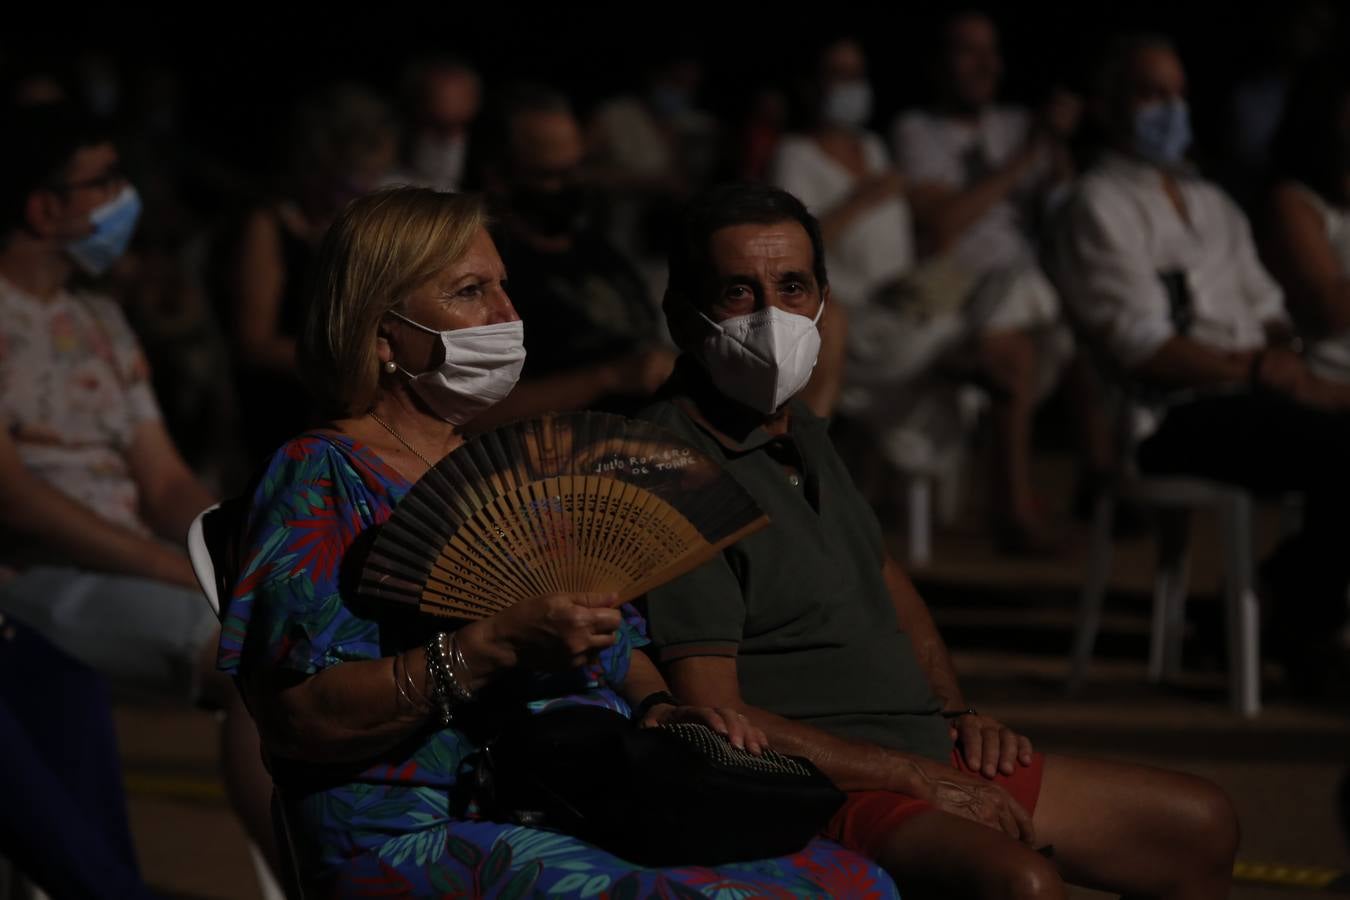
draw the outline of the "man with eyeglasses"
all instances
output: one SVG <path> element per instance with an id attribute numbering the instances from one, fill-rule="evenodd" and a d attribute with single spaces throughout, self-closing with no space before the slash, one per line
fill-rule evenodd
<path id="1" fill-rule="evenodd" d="M 270 846 L 269 782 L 261 768 L 256 731 L 229 680 L 214 669 L 218 624 L 199 590 L 183 546 L 192 518 L 215 499 L 186 466 L 162 422 L 143 353 L 116 303 L 88 286 L 110 269 L 130 243 L 140 211 L 139 197 L 120 169 L 117 149 L 90 119 L 61 104 L 10 111 L 2 133 L 13 136 L 0 150 L 0 611 L 21 620 L 118 687 L 226 709 L 226 785 L 260 846 Z"/>

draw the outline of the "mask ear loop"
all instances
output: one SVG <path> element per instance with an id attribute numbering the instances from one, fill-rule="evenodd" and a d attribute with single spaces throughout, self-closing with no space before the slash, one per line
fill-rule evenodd
<path id="1" fill-rule="evenodd" d="M 391 309 L 386 313 L 402 321 L 412 327 L 431 335 L 439 337 L 440 333 L 411 319 L 395 310 Z M 403 375 L 411 381 L 417 376 L 404 368 L 398 362 L 393 360 L 397 372 Z"/>

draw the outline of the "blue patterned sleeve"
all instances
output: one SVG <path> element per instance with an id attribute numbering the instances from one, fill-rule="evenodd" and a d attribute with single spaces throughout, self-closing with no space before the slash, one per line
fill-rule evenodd
<path id="1" fill-rule="evenodd" d="M 358 535 L 375 522 L 376 514 L 388 512 L 388 500 L 372 491 L 343 454 L 323 439 L 308 437 L 289 442 L 274 457 L 254 494 L 245 532 L 239 577 L 223 618 L 219 668 L 235 674 L 256 665 L 279 665 L 308 675 L 343 661 L 380 657 L 380 629 L 375 621 L 356 615 L 344 602 L 339 585 L 343 559 Z"/>

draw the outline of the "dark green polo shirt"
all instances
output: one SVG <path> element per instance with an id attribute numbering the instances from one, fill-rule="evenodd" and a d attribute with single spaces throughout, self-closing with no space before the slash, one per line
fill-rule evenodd
<path id="1" fill-rule="evenodd" d="M 684 360 L 670 386 L 640 417 L 662 425 L 721 461 L 769 515 L 772 525 L 734 545 L 712 561 L 648 595 L 646 611 L 654 644 L 662 662 L 697 655 L 735 656 L 742 695 L 746 703 L 839 734 L 947 762 L 952 749 L 948 727 L 907 636 L 900 629 L 883 573 L 884 552 L 879 524 L 832 447 L 824 422 L 794 400 L 787 436 L 774 438 L 761 428 L 735 437 L 718 436 L 718 401 L 703 375 Z"/>

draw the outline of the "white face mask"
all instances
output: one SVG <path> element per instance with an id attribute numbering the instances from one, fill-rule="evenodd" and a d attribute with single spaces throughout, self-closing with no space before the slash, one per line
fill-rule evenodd
<path id="1" fill-rule="evenodd" d="M 866 124 L 871 116 L 872 108 L 872 93 L 870 83 L 861 79 L 836 83 L 825 90 L 821 112 L 822 117 L 827 124 L 847 128 L 859 128 Z"/>
<path id="2" fill-rule="evenodd" d="M 436 415 L 454 425 L 462 425 L 505 398 L 516 385 L 525 359 L 523 322 L 515 321 L 438 332 L 391 310 L 393 315 L 415 328 L 441 337 L 445 358 L 437 369 L 418 374 L 411 373 L 400 366 L 398 370 L 410 378 L 412 388 Z"/>
<path id="3" fill-rule="evenodd" d="M 718 323 L 699 313 L 713 329 L 704 339 L 697 355 L 716 386 L 729 397 L 759 412 L 771 414 L 805 387 L 815 366 L 820 346 L 820 336 L 816 326 L 823 312 L 823 301 L 814 319 L 770 307 Z"/>

